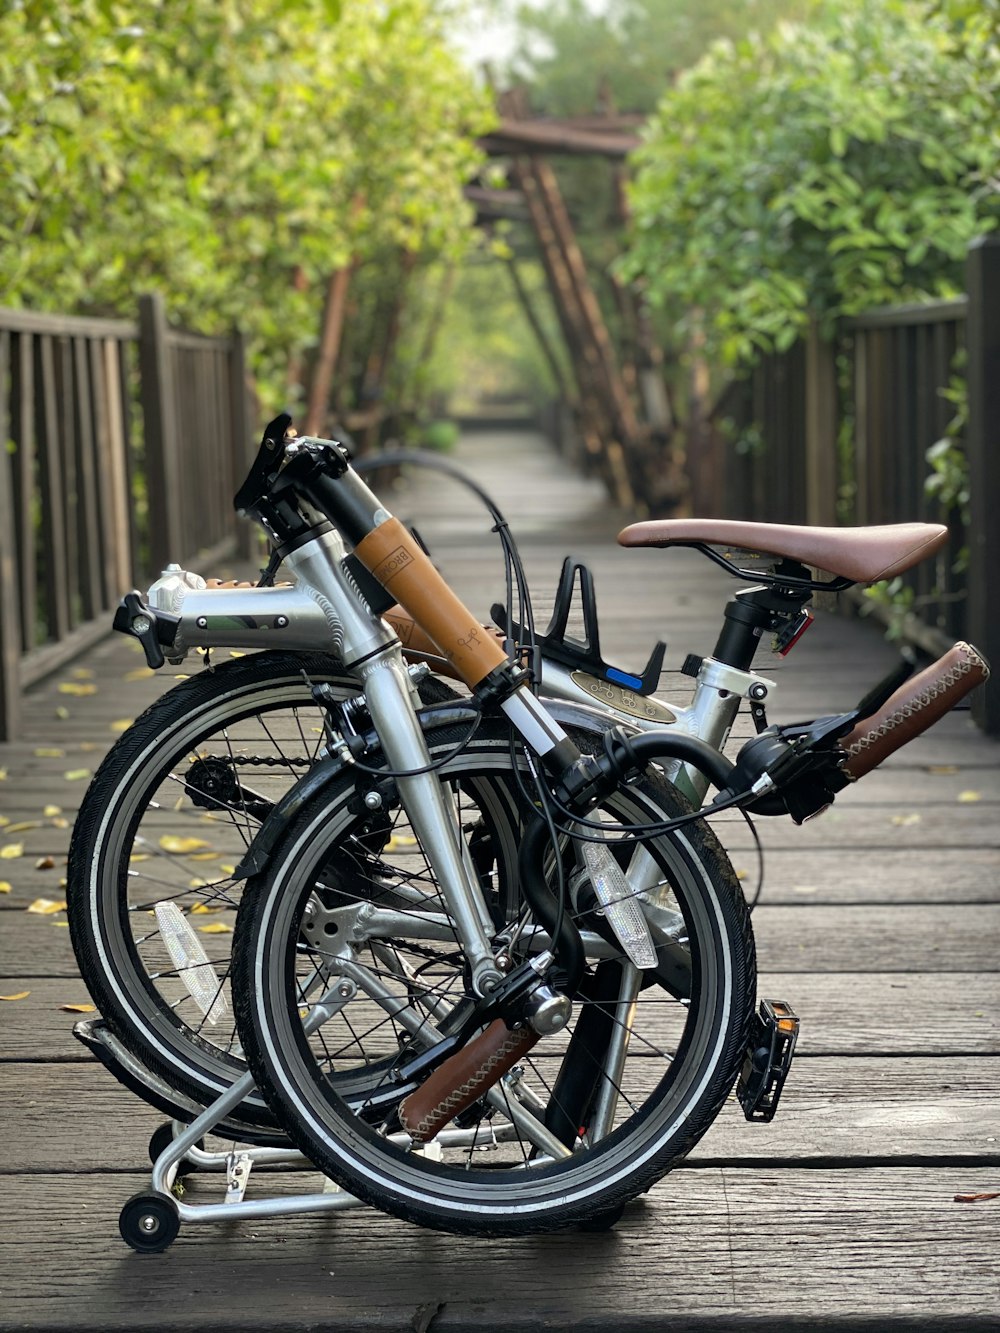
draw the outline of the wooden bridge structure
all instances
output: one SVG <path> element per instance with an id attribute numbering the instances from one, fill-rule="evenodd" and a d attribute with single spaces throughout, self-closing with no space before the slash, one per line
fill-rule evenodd
<path id="1" fill-rule="evenodd" d="M 161 1118 L 117 1085 L 72 1038 L 73 1006 L 88 1002 L 74 964 L 63 911 L 41 916 L 25 910 L 40 895 L 58 901 L 71 822 L 88 779 L 122 725 L 172 684 L 171 674 L 149 674 L 127 640 L 105 637 L 22 696 L 19 739 L 0 745 L 0 995 L 0 1028 L 0 1236 L 0 1330 L 213 1332 L 218 1328 L 446 1333 L 494 1327 L 516 1330 L 997 1329 L 1000 1318 L 1000 779 L 997 744 L 972 726 L 968 712 L 954 713 L 804 827 L 761 820 L 766 876 L 755 918 L 762 994 L 789 1000 L 803 1017 L 800 1050 L 775 1123 L 749 1126 L 730 1104 L 685 1165 L 631 1207 L 610 1235 L 569 1234 L 522 1241 L 466 1241 L 422 1231 L 366 1211 L 186 1228 L 166 1254 L 136 1257 L 118 1239 L 117 1216 L 124 1199 L 148 1186 L 147 1141 Z M 686 653 L 710 651 L 729 583 L 695 552 L 621 551 L 613 542 L 620 520 L 599 482 L 582 480 L 538 435 L 495 433 L 464 438 L 458 458 L 502 504 L 525 554 L 539 615 L 543 620 L 564 551 L 585 555 L 595 571 L 605 652 L 625 665 L 641 662 L 658 634 L 670 641 L 663 697 L 682 698 L 688 681 L 676 670 Z M 778 721 L 849 706 L 891 663 L 896 653 L 871 624 L 824 613 L 786 662 L 762 668 L 779 681 Z M 434 478 L 395 494 L 396 511 L 418 520 L 445 573 L 483 614 L 503 587 L 496 544 L 463 493 Z M 753 847 L 736 821 L 718 826 L 749 892 L 757 875 Z M 304 1187 L 258 1169 L 250 1193 Z M 189 1201 L 219 1198 L 218 1180 L 188 1179 Z"/>

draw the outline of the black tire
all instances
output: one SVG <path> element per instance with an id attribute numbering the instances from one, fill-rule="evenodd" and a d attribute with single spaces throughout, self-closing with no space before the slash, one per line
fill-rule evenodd
<path id="1" fill-rule="evenodd" d="M 238 1023 L 248 1063 L 278 1120 L 304 1153 L 339 1184 L 371 1204 L 409 1221 L 459 1234 L 518 1235 L 562 1229 L 613 1213 L 682 1160 L 719 1113 L 738 1072 L 755 1000 L 755 956 L 749 917 L 734 874 L 715 837 L 702 823 L 638 845 L 623 839 L 615 856 L 647 885 L 664 910 L 656 969 L 639 974 L 623 965 L 620 951 L 594 915 L 577 843 L 564 845 L 580 919 L 588 929 L 588 966 L 575 998 L 572 1026 L 541 1041 L 524 1061 L 527 1073 L 502 1084 L 504 1095 L 530 1103 L 570 1154 L 556 1162 L 521 1141 L 511 1119 L 488 1120 L 482 1103 L 434 1141 L 441 1160 L 413 1153 L 392 1112 L 386 1013 L 372 1002 L 370 989 L 395 983 L 397 1029 L 409 1013 L 408 1031 L 429 1017 L 444 1030 L 469 984 L 457 943 L 429 946 L 425 922 L 394 938 L 370 943 L 356 930 L 350 956 L 370 985 L 308 1038 L 302 1021 L 339 972 L 317 973 L 332 951 L 315 941 L 303 952 L 303 919 L 329 889 L 327 869 L 358 834 L 361 805 L 348 773 L 336 789 L 326 789 L 287 828 L 265 872 L 249 883 L 237 928 L 232 959 Z M 506 731 L 486 723 L 466 750 L 442 770 L 470 796 L 483 789 L 492 801 L 506 790 L 511 808 L 520 802 Z M 671 786 L 652 774 L 601 807 L 627 824 L 648 822 L 689 808 Z M 512 880 L 519 834 L 511 846 L 493 846 L 489 898 L 507 921 L 520 911 Z M 635 1014 L 621 1075 L 587 1076 L 587 1062 L 609 1061 L 608 1035 L 599 1043 L 603 1012 L 609 1035 L 631 1006 Z M 372 1064 L 386 1068 L 384 1105 L 368 1091 L 359 1099 L 345 1090 L 345 1071 L 367 1068 L 370 1091 Z M 601 1081 L 615 1089 L 613 1118 L 599 1131 Z M 405 865 L 385 866 L 382 879 L 390 896 L 407 883 Z M 433 755 L 456 744 L 457 734 L 438 733 L 430 744 Z M 329 901 L 350 920 L 347 890 L 340 884 Z M 505 817 L 496 819 L 489 836 L 504 840 L 512 835 Z M 478 1165 L 475 1142 L 493 1145 L 488 1164 Z M 407 965 L 408 955 L 427 958 L 424 974 Z"/>
<path id="2" fill-rule="evenodd" d="M 226 1091 L 245 1070 L 232 1017 L 228 978 L 231 933 L 243 887 L 231 875 L 267 808 L 309 769 L 323 740 L 321 716 L 306 681 L 328 683 L 348 696 L 357 693 L 357 684 L 333 658 L 320 654 L 266 652 L 233 660 L 176 685 L 139 717 L 106 756 L 85 796 L 73 831 L 67 876 L 67 909 L 72 942 L 84 980 L 109 1029 L 145 1066 L 202 1107 Z M 221 1001 L 210 1006 L 211 1024 L 187 992 L 160 936 L 154 903 L 175 901 L 209 959 Z M 235 1119 L 271 1132 L 274 1121 L 259 1095 L 244 1101 Z M 451 691 L 430 682 L 448 698 Z"/>

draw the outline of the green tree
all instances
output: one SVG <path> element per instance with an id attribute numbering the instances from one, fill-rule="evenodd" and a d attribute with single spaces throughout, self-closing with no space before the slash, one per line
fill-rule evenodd
<path id="1" fill-rule="evenodd" d="M 823 321 L 888 302 L 952 295 L 961 289 L 962 265 L 969 240 L 996 225 L 998 150 L 994 96 L 997 85 L 996 7 L 990 17 L 960 0 L 924 5 L 897 0 L 840 0 L 822 7 L 813 26 L 782 26 L 764 39 L 720 43 L 663 98 L 636 162 L 633 240 L 624 271 L 643 280 L 682 336 L 696 323 L 727 362 L 743 360 L 757 348 L 787 347 L 814 316 Z"/>
<path id="2" fill-rule="evenodd" d="M 461 188 L 480 163 L 473 138 L 492 118 L 484 98 L 447 48 L 432 0 L 350 0 L 158 0 L 14 0 L 0 18 L 0 303 L 34 308 L 133 312 L 136 294 L 154 287 L 165 292 L 173 316 L 208 333 L 237 322 L 251 334 L 258 367 L 278 394 L 288 356 L 315 337 L 326 274 L 354 258 L 366 260 L 392 251 L 436 252 L 462 246 L 471 221 Z"/>

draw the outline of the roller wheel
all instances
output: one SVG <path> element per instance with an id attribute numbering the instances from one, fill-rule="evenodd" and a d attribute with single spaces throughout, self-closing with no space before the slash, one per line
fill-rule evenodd
<path id="1" fill-rule="evenodd" d="M 180 1228 L 180 1220 L 176 1206 L 170 1198 L 161 1194 L 148 1193 L 134 1195 L 124 1206 L 119 1217 L 119 1229 L 124 1242 L 139 1253 L 156 1253 L 167 1249 L 177 1236 Z"/>

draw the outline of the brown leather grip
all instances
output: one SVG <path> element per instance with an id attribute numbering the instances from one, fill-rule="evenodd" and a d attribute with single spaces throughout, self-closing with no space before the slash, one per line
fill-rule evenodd
<path id="1" fill-rule="evenodd" d="M 853 779 L 859 778 L 873 769 L 889 755 L 927 729 L 973 689 L 988 679 L 990 672 L 987 662 L 975 648 L 966 642 L 959 642 L 933 664 L 904 683 L 876 714 L 860 722 L 840 743 L 849 756 L 842 770 Z"/>
<path id="2" fill-rule="evenodd" d="M 436 1069 L 421 1086 L 402 1102 L 399 1109 L 400 1121 L 405 1131 L 417 1142 L 428 1142 L 457 1115 L 480 1098 L 531 1049 L 540 1037 L 529 1026 L 512 1032 L 499 1018 Z"/>
<path id="3" fill-rule="evenodd" d="M 396 605 L 383 614 L 383 619 L 389 624 L 400 639 L 404 656 L 408 662 L 428 661 L 437 674 L 460 680 L 461 676 L 453 664 L 443 658 L 437 646 L 401 606 Z M 492 627 L 483 626 L 485 635 L 493 638 L 502 645 L 504 637 L 502 631 Z"/>
<path id="4" fill-rule="evenodd" d="M 473 688 L 492 671 L 507 662 L 506 654 L 493 636 L 487 632 L 449 587 L 403 524 L 396 517 L 391 517 L 367 534 L 355 548 L 355 554 L 373 575 L 400 603 L 469 687 Z"/>

